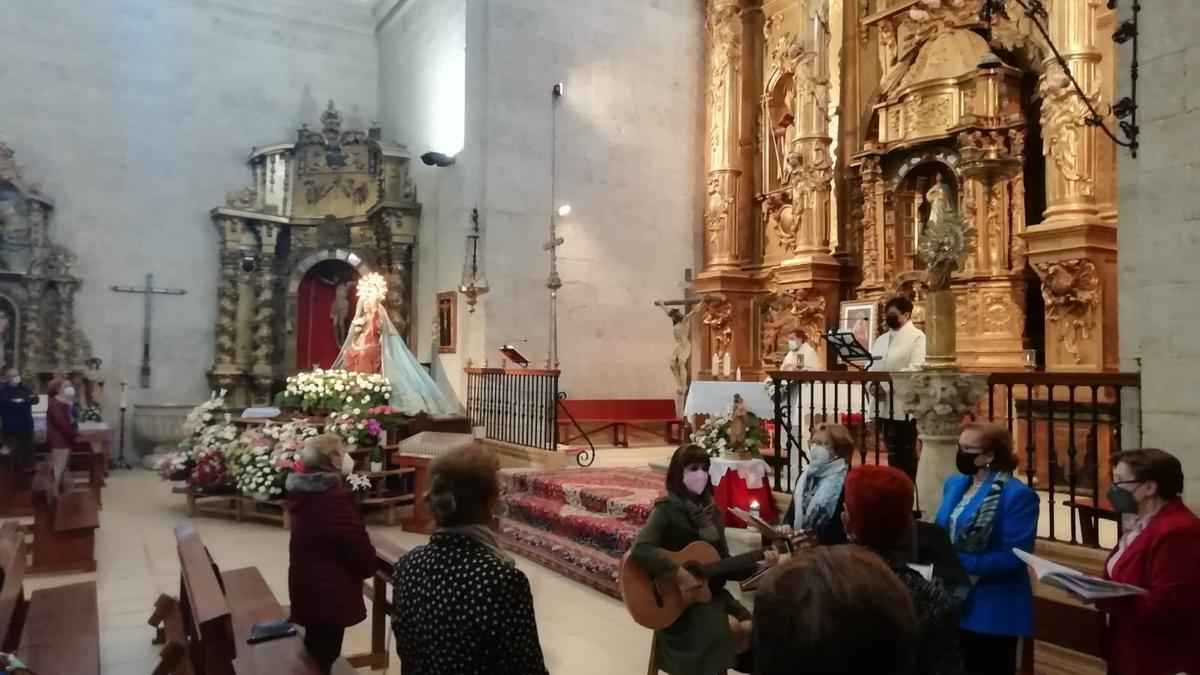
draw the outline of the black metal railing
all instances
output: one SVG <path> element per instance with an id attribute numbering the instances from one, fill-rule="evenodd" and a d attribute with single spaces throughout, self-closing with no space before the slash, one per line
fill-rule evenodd
<path id="1" fill-rule="evenodd" d="M 527 447 L 552 451 L 557 449 L 557 411 L 559 370 L 467 368 L 467 414 L 472 427 L 483 427 L 486 439 Z"/>
<path id="2" fill-rule="evenodd" d="M 1141 445 L 1139 373 L 1066 373 L 1017 371 L 988 373 L 987 392 L 975 411 L 975 419 L 1005 425 L 1013 435 L 1015 448 L 1023 468 L 1017 473 L 1038 492 L 1044 503 L 1042 537 L 1092 546 L 1101 546 L 1101 522 L 1112 521 L 1114 530 L 1120 526 L 1105 496 L 1110 480 L 1108 458 L 1123 448 Z M 832 371 L 773 373 L 775 424 L 769 461 L 773 469 L 775 490 L 791 491 L 799 469 L 808 461 L 803 451 L 810 433 L 822 422 L 836 422 L 847 427 L 857 443 L 856 461 L 851 464 L 882 463 L 887 441 L 877 420 L 897 417 L 890 397 L 872 396 L 874 388 L 891 386 L 888 373 Z"/>

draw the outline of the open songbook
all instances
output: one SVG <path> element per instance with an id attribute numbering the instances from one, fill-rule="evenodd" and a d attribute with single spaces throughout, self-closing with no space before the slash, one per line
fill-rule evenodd
<path id="1" fill-rule="evenodd" d="M 1014 548 L 1012 552 L 1032 569 L 1039 581 L 1072 593 L 1089 600 L 1123 597 L 1146 593 L 1144 589 L 1131 585 L 1110 581 L 1087 575 L 1019 549 Z"/>

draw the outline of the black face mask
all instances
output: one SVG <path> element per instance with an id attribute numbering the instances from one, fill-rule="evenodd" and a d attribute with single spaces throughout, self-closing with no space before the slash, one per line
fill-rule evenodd
<path id="1" fill-rule="evenodd" d="M 891 330 L 899 330 L 901 326 L 901 322 L 899 317 L 892 315 L 887 315 L 885 318 L 885 323 L 887 327 Z"/>
<path id="2" fill-rule="evenodd" d="M 1139 505 L 1136 497 L 1133 492 L 1115 484 L 1110 486 L 1108 493 L 1108 498 L 1113 508 L 1117 513 L 1126 514 L 1137 514 Z"/>
<path id="3" fill-rule="evenodd" d="M 957 451 L 956 458 L 956 467 L 959 472 L 965 475 L 970 476 L 975 475 L 981 467 L 977 466 L 975 462 L 978 455 L 965 452 L 961 448 Z"/>

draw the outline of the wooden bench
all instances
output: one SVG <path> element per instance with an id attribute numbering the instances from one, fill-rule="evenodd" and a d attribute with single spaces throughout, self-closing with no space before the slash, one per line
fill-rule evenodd
<path id="1" fill-rule="evenodd" d="M 1116 523 L 1119 538 L 1121 534 L 1121 515 L 1110 509 L 1101 508 L 1096 506 L 1093 499 L 1085 497 L 1078 497 L 1074 500 L 1069 500 L 1063 503 L 1072 510 L 1073 516 L 1078 519 L 1081 544 L 1096 547 L 1100 546 L 1098 525 L 1100 520 L 1106 520 Z"/>
<path id="2" fill-rule="evenodd" d="M 1034 673 L 1034 661 L 1035 641 L 1055 646 L 1097 658 L 1103 658 L 1104 654 L 1102 647 L 1105 621 L 1105 615 L 1091 608 L 1034 595 L 1034 617 L 1033 640 L 1022 640 L 1020 673 Z"/>
<path id="3" fill-rule="evenodd" d="M 287 619 L 288 613 L 278 602 L 258 570 L 252 567 L 222 572 L 212 559 L 191 522 L 184 522 L 175 529 L 181 568 L 181 587 L 179 599 L 159 598 L 149 623 L 159 629 L 160 640 L 165 643 L 155 675 L 184 674 L 224 675 L 262 673 L 319 674 L 319 670 L 308 654 L 299 635 L 251 645 L 246 642 L 256 622 Z M 333 673 L 354 673 L 344 658 L 334 665 Z"/>
<path id="4" fill-rule="evenodd" d="M 26 568 L 26 554 L 23 536 L 14 522 L 0 526 L 0 569 L 4 569 L 4 582 L 0 592 L 0 644 L 6 652 L 14 653 L 26 663 L 33 672 L 87 675 L 100 673 L 99 619 L 96 586 L 95 582 L 86 582 L 36 590 L 26 600 L 23 585 Z"/>
<path id="5" fill-rule="evenodd" d="M 612 428 L 612 444 L 616 447 L 628 447 L 628 426 L 656 433 L 658 431 L 649 429 L 647 425 L 663 425 L 663 438 L 668 445 L 682 442 L 684 420 L 677 414 L 675 401 L 663 399 L 589 400 L 566 400 L 559 401 L 561 409 L 558 416 L 558 442 L 564 445 L 582 437 L 582 433 L 572 433 L 572 427 L 576 422 L 581 427 L 585 425 L 601 425 L 596 431 Z"/>
<path id="6" fill-rule="evenodd" d="M 371 623 L 371 648 L 369 652 L 348 656 L 347 660 L 353 668 L 369 668 L 373 670 L 385 670 L 389 667 L 390 655 L 387 646 L 388 619 L 392 614 L 392 605 L 388 598 L 387 589 L 391 584 L 394 566 L 408 551 L 388 538 L 371 533 L 370 538 L 375 548 L 378 568 L 369 585 L 364 585 L 364 593 L 371 601 L 370 619 Z"/>
<path id="7" fill-rule="evenodd" d="M 37 574 L 74 571 L 95 572 L 95 530 L 99 527 L 98 506 L 91 490 L 79 490 L 60 494 L 50 464 L 42 463 L 39 467 L 32 486 L 34 514 L 33 523 L 32 563 L 28 572 Z"/>

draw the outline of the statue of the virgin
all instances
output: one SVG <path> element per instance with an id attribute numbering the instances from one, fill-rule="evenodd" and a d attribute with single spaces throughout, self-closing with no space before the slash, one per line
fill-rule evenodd
<path id="1" fill-rule="evenodd" d="M 348 336 L 333 367 L 351 372 L 382 373 L 393 387 L 389 405 L 411 416 L 423 411 L 432 416 L 454 415 L 460 412 L 456 403 L 446 396 L 407 347 L 404 340 L 390 320 L 382 304 L 387 292 L 386 283 L 381 275 L 371 272 L 360 279 L 357 286 L 357 305 Z"/>

